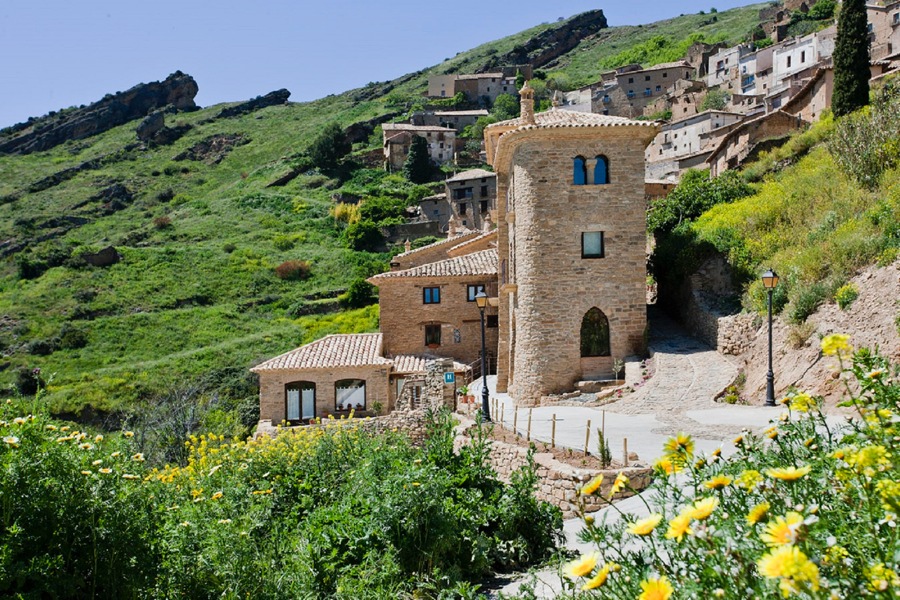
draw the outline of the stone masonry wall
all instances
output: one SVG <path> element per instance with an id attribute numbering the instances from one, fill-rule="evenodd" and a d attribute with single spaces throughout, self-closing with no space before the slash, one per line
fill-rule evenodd
<path id="1" fill-rule="evenodd" d="M 393 356 L 405 354 L 450 357 L 467 364 L 479 359 L 481 347 L 480 313 L 476 303 L 467 301 L 467 285 L 485 285 L 488 290 L 495 288 L 496 276 L 471 276 L 465 277 L 422 278 L 384 278 L 379 280 L 379 299 L 384 352 Z M 439 346 L 425 346 L 425 328 L 426 324 L 441 324 L 441 342 Z M 440 304 L 423 304 L 423 287 L 440 287 Z M 486 342 L 489 353 L 494 353 L 497 345 L 497 328 L 486 328 Z M 496 314 L 496 309 L 488 307 L 486 314 Z"/>
<path id="2" fill-rule="evenodd" d="M 534 457 L 538 483 L 535 495 L 539 499 L 559 507 L 566 519 L 578 516 L 579 503 L 583 503 L 585 512 L 594 512 L 609 505 L 601 497 L 608 498 L 611 487 L 615 479 L 620 472 L 629 477 L 629 486 L 639 491 L 648 487 L 652 480 L 652 470 L 645 467 L 631 467 L 615 470 L 602 470 L 580 469 L 558 461 L 549 453 L 536 453 Z M 527 464 L 528 450 L 523 447 L 493 440 L 491 444 L 490 463 L 502 481 L 509 482 L 511 474 Z M 600 489 L 595 495 L 580 497 L 576 491 L 599 475 L 603 475 L 603 483 Z M 463 432 L 459 432 L 456 439 L 457 448 L 471 443 L 471 439 Z M 630 497 L 635 493 L 626 489 L 615 495 L 614 500 Z"/>
<path id="3" fill-rule="evenodd" d="M 581 377 L 580 330 L 584 314 L 593 307 L 599 308 L 609 320 L 612 358 L 643 353 L 646 322 L 646 228 L 644 184 L 644 149 L 654 130 L 636 132 L 634 128 L 608 128 L 560 133 L 546 130 L 537 132 L 536 140 L 522 142 L 513 153 L 511 208 L 507 235 L 501 236 L 501 259 L 509 258 L 510 281 L 517 286 L 509 317 L 512 364 L 509 391 L 520 404 L 537 402 L 541 396 L 571 391 Z M 604 232 L 604 258 L 582 258 L 581 233 L 599 231 Z M 592 158 L 602 154 L 609 159 L 609 185 L 592 185 Z M 572 176 L 573 156 L 589 157 L 588 185 L 573 185 Z M 503 237 L 508 239 L 507 253 L 503 253 Z"/>

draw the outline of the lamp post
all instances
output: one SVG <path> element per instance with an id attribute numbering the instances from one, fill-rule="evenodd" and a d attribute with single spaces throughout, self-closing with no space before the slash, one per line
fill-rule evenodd
<path id="1" fill-rule="evenodd" d="M 766 378 L 767 384 L 765 406 L 775 407 L 774 386 L 773 359 L 773 318 L 772 314 L 773 292 L 779 281 L 779 277 L 773 270 L 769 269 L 762 276 L 763 285 L 767 291 L 768 299 L 767 305 L 768 307 L 768 370 Z"/>
<path id="2" fill-rule="evenodd" d="M 486 375 L 486 346 L 485 323 L 485 309 L 488 303 L 488 297 L 483 289 L 475 295 L 475 300 L 480 312 L 481 332 L 481 367 L 483 384 L 482 395 L 482 413 L 483 421 L 487 422 L 491 422 L 489 402 L 489 393 Z"/>

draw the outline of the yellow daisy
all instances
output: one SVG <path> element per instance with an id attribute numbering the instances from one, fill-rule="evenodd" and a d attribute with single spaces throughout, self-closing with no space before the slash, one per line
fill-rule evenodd
<path id="1" fill-rule="evenodd" d="M 719 502 L 718 498 L 709 497 L 697 501 L 694 503 L 690 512 L 692 518 L 696 520 L 703 520 L 709 517 L 714 510 L 718 506 Z"/>
<path id="2" fill-rule="evenodd" d="M 819 590 L 819 572 L 817 566 L 798 548 L 794 546 L 783 546 L 773 550 L 759 560 L 757 564 L 760 574 L 768 578 L 778 578 L 782 595 L 786 598 L 801 591 L 801 587 L 808 588 L 814 592 Z"/>
<path id="3" fill-rule="evenodd" d="M 584 495 L 591 495 L 595 493 L 601 486 L 603 481 L 603 475 L 598 475 L 594 479 L 584 486 L 582 488 L 580 493 Z"/>
<path id="4" fill-rule="evenodd" d="M 579 558 L 567 564 L 564 571 L 568 578 L 583 577 L 591 573 L 597 564 L 598 557 L 598 553 L 590 553 Z"/>
<path id="5" fill-rule="evenodd" d="M 683 433 L 679 433 L 674 437 L 672 437 L 667 440 L 664 445 L 664 449 L 667 454 L 671 454 L 682 455 L 688 457 L 692 456 L 694 451 L 694 443 L 690 435 Z"/>
<path id="6" fill-rule="evenodd" d="M 619 473 L 616 478 L 612 487 L 609 494 L 610 499 L 616 494 L 620 492 L 629 482 L 629 478 L 622 473 Z"/>
<path id="7" fill-rule="evenodd" d="M 639 595 L 638 600 L 669 600 L 674 592 L 673 587 L 666 577 L 664 576 L 657 578 L 651 578 L 641 582 L 642 593 Z"/>
<path id="8" fill-rule="evenodd" d="M 799 479 L 808 474 L 811 470 L 811 466 L 807 465 L 799 468 L 792 466 L 785 468 L 771 468 L 766 470 L 765 474 L 771 478 L 787 481 L 794 481 Z"/>
<path id="9" fill-rule="evenodd" d="M 841 334 L 832 334 L 823 338 L 821 345 L 822 351 L 824 355 L 846 357 L 852 353 L 852 347 L 849 343 L 849 336 Z"/>
<path id="10" fill-rule="evenodd" d="M 770 508 L 770 504 L 767 502 L 761 502 L 750 509 L 747 515 L 746 519 L 749 524 L 753 525 L 761 521 L 767 514 Z"/>
<path id="11" fill-rule="evenodd" d="M 750 469 L 744 471 L 738 476 L 736 484 L 737 486 L 749 491 L 757 486 L 763 479 L 759 471 Z"/>
<path id="12" fill-rule="evenodd" d="M 784 517 L 777 517 L 773 521 L 766 525 L 764 532 L 760 535 L 760 539 L 769 546 L 773 547 L 792 544 L 797 541 L 799 535 L 799 531 L 803 523 L 804 517 L 799 513 L 792 511 L 787 513 Z"/>
<path id="13" fill-rule="evenodd" d="M 663 518 L 662 514 L 654 513 L 647 517 L 629 525 L 627 529 L 628 533 L 640 536 L 645 536 L 650 534 L 657 526 Z"/>
<path id="14" fill-rule="evenodd" d="M 654 469 L 664 474 L 669 475 L 675 474 L 683 470 L 683 466 L 673 461 L 668 457 L 663 457 L 654 462 Z"/>
<path id="15" fill-rule="evenodd" d="M 582 590 L 585 591 L 598 588 L 604 584 L 608 577 L 611 568 L 611 564 L 607 564 L 599 570 L 597 574 L 589 580 L 582 586 Z"/>
<path id="16" fill-rule="evenodd" d="M 808 394 L 804 393 L 800 393 L 793 396 L 790 403 L 790 408 L 805 413 L 815 409 L 817 406 L 817 402 Z"/>
<path id="17" fill-rule="evenodd" d="M 718 490 L 723 488 L 731 484 L 733 480 L 731 477 L 721 474 L 714 477 L 708 481 L 703 484 L 707 489 Z"/>
<path id="18" fill-rule="evenodd" d="M 669 528 L 665 536 L 668 539 L 676 539 L 679 543 L 685 535 L 692 535 L 694 531 L 690 528 L 691 516 L 690 512 L 683 512 L 669 522 Z"/>

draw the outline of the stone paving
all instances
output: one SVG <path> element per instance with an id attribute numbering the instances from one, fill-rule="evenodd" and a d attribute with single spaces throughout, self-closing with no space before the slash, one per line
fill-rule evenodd
<path id="1" fill-rule="evenodd" d="M 737 369 L 728 359 L 687 335 L 683 329 L 663 315 L 656 313 L 651 316 L 650 348 L 655 374 L 632 393 L 627 393 L 618 401 L 601 407 L 553 406 L 532 408 L 531 440 L 550 441 L 552 416 L 556 414 L 556 445 L 583 450 L 587 420 L 591 421 L 590 451 L 596 451 L 596 430 L 605 418 L 606 435 L 615 458 L 622 459 L 623 441 L 627 437 L 629 454 L 635 452 L 640 464 L 652 464 L 662 453 L 662 444 L 669 436 L 684 431 L 694 437 L 698 452 L 709 452 L 720 446 L 726 454 L 733 450 L 730 440 L 744 429 L 759 430 L 781 415 L 782 409 L 762 406 L 762 398 L 756 406 L 725 405 L 714 401 L 715 396 L 732 383 L 737 375 Z M 537 598 L 551 598 L 561 590 L 558 569 L 547 569 L 537 573 Z M 582 524 L 579 519 L 564 522 L 568 548 L 581 551 L 589 550 L 576 540 Z M 507 395 L 491 393 L 503 405 L 502 426 L 510 428 L 513 422 L 512 403 Z M 639 513 L 644 509 L 640 499 L 636 497 L 617 504 L 624 511 Z M 524 580 L 519 578 L 504 585 L 492 586 L 494 592 L 515 593 Z M 528 409 L 518 409 L 517 430 L 524 434 L 527 427 Z M 480 398 L 481 383 L 472 384 L 476 398 Z M 488 388 L 493 391 L 493 378 L 488 377 Z M 493 421 L 501 421 L 501 415 L 496 414 Z M 634 380 L 633 373 L 625 379 Z"/>

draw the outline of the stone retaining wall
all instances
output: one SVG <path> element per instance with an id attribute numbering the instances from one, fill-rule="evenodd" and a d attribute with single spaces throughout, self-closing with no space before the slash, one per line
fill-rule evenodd
<path id="1" fill-rule="evenodd" d="M 645 467 L 630 467 L 606 470 L 580 469 L 559 461 L 550 453 L 534 453 L 534 459 L 538 480 L 536 494 L 537 498 L 559 507 L 566 519 L 579 516 L 579 502 L 583 503 L 584 512 L 594 512 L 609 505 L 599 497 L 608 498 L 611 486 L 620 471 L 629 477 L 629 487 L 639 491 L 645 489 L 652 481 L 652 469 Z M 528 449 L 520 446 L 492 440 L 491 444 L 490 463 L 502 481 L 509 482 L 511 474 L 527 464 Z M 603 475 L 603 483 L 595 495 L 587 496 L 578 496 L 577 490 L 598 475 Z M 471 422 L 457 427 L 457 435 L 455 444 L 457 448 L 471 443 L 471 438 L 465 434 L 465 430 L 471 426 Z M 623 490 L 614 496 L 615 500 L 635 495 L 632 490 Z"/>

